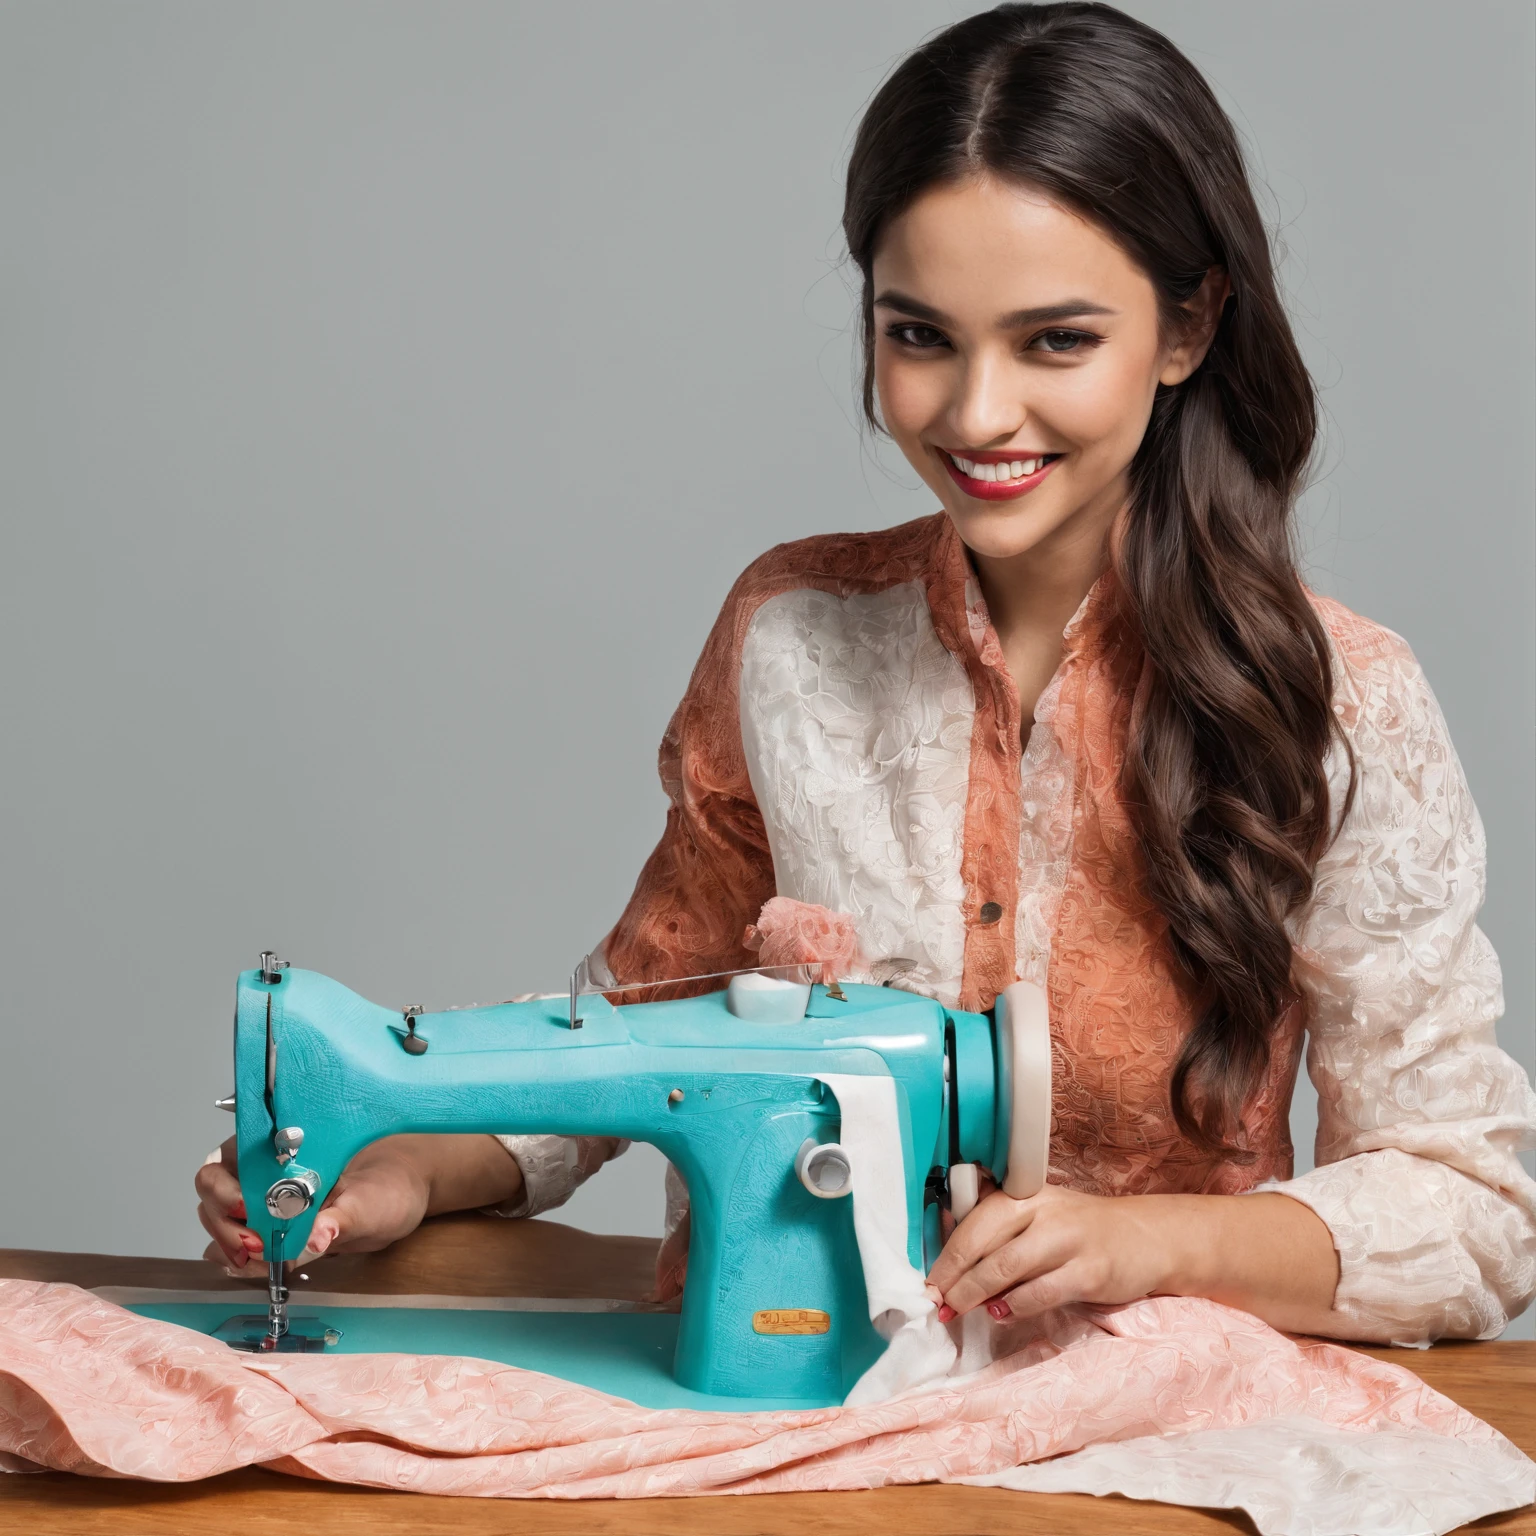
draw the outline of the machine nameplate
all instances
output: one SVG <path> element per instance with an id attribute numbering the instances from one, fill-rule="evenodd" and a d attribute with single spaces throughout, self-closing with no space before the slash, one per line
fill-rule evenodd
<path id="1" fill-rule="evenodd" d="M 757 1311 L 752 1318 L 755 1333 L 767 1335 L 818 1335 L 828 1333 L 830 1326 L 830 1317 L 827 1312 L 815 1309 L 768 1309 Z"/>

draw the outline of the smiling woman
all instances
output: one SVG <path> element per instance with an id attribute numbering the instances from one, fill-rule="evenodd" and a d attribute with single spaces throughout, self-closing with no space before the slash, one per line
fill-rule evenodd
<path id="1" fill-rule="evenodd" d="M 623 913 L 587 964 L 599 983 L 643 983 L 750 967 L 765 904 L 784 897 L 856 932 L 859 957 L 844 974 L 984 1011 L 1016 980 L 1048 995 L 1054 1094 L 1047 1187 L 1026 1199 L 988 1192 L 955 1229 L 930 1278 L 941 1317 L 985 1307 L 995 1319 L 1173 1292 L 1225 1301 L 1285 1329 L 1388 1342 L 1496 1335 L 1536 1292 L 1536 1187 L 1517 1157 L 1536 1137 L 1536 1093 L 1493 1036 L 1502 1006 L 1499 963 L 1476 922 L 1484 890 L 1484 832 L 1433 692 L 1403 639 L 1306 589 L 1292 555 L 1293 512 L 1316 438 L 1316 399 L 1279 297 L 1269 246 L 1232 126 L 1197 70 L 1160 34 L 1107 5 L 1004 5 L 944 30 L 905 60 L 869 103 L 848 168 L 843 230 L 862 280 L 863 406 L 934 492 L 936 512 L 896 528 L 783 543 L 751 563 L 730 591 L 660 748 L 668 821 Z M 523 1137 L 392 1151 L 348 1175 L 356 1198 L 315 1223 L 335 1248 L 370 1245 L 426 1210 L 482 1201 L 519 1216 L 556 1206 L 614 1147 Z M 1317 1169 L 1295 1178 L 1286 1117 L 1306 1036 L 1320 1111 Z M 202 1174 L 206 1223 L 223 1253 L 244 1260 L 231 1166 Z M 661 1288 L 682 1283 L 686 1194 L 673 1179 Z"/>
<path id="2" fill-rule="evenodd" d="M 992 1192 L 961 1222 L 929 1278 L 946 1316 L 985 1304 L 995 1318 L 1172 1290 L 1223 1299 L 1287 1329 L 1392 1340 L 1496 1334 L 1536 1291 L 1536 1190 L 1513 1151 L 1536 1131 L 1536 1095 L 1492 1037 L 1501 994 L 1497 961 L 1474 921 L 1483 891 L 1483 834 L 1432 693 L 1403 640 L 1305 589 L 1292 556 L 1292 515 L 1316 435 L 1316 400 L 1278 295 L 1267 239 L 1232 127 L 1198 72 L 1163 36 L 1104 5 L 1006 5 L 948 28 L 904 61 L 869 104 L 850 159 L 843 229 L 863 279 L 864 406 L 937 496 L 939 515 L 880 535 L 829 535 L 770 551 L 733 588 L 662 747 L 669 825 L 604 951 L 625 981 L 739 963 L 741 925 L 774 893 L 854 914 L 872 976 L 982 1008 L 1016 977 L 1049 989 L 1055 1089 L 1049 1186 L 1029 1200 Z M 1293 1179 L 1286 1116 L 1306 1029 L 1322 1108 L 1317 1171 Z"/>

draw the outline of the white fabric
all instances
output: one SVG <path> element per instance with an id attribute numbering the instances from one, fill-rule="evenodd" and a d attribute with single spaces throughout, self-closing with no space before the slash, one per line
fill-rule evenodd
<path id="1" fill-rule="evenodd" d="M 1352 1433 L 1307 1418 L 1269 1419 L 1233 1429 L 1197 1431 L 1098 1444 L 1067 1455 L 957 1482 L 1035 1492 L 1106 1494 L 1205 1508 L 1241 1508 L 1264 1536 L 1439 1536 L 1493 1511 L 1518 1508 L 1532 1501 L 1531 1462 L 1506 1442 L 1474 1445 L 1423 1430 L 1380 1430 Z"/>
<path id="2" fill-rule="evenodd" d="M 965 941 L 961 863 L 975 698 L 966 671 L 935 633 L 923 583 L 913 580 L 876 593 L 844 596 L 799 589 L 769 599 L 755 611 L 745 637 L 739 688 L 742 741 L 752 788 L 768 830 L 777 894 L 854 916 L 864 956 L 873 964 L 901 959 L 900 986 L 954 1006 L 958 1001 Z"/>
<path id="3" fill-rule="evenodd" d="M 947 1375 L 957 1359 L 955 1343 L 938 1319 L 936 1306 L 926 1294 L 924 1276 L 909 1260 L 905 1168 L 894 1080 L 887 1076 L 831 1074 L 818 1077 L 837 1097 L 840 1119 L 839 1142 L 848 1154 L 852 1176 L 853 1217 L 871 1320 L 888 1345 L 880 1359 L 864 1373 L 844 1401 L 851 1406 L 879 1402 Z"/>

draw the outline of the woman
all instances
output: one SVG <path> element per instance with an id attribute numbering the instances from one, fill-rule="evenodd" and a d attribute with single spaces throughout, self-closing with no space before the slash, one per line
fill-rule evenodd
<path id="1" fill-rule="evenodd" d="M 816 537 L 769 551 L 732 588 L 661 748 L 668 826 L 594 964 L 627 983 L 754 964 L 743 935 L 775 895 L 852 916 L 864 959 L 859 973 L 981 1010 L 1015 977 L 1038 981 L 1050 994 L 1056 1084 L 1050 1184 L 1025 1202 L 993 1190 L 955 1232 L 929 1279 L 946 1312 L 1024 1316 L 1073 1301 L 1119 1302 L 1159 1291 L 1210 1296 L 1295 1331 L 1395 1342 L 1496 1335 L 1536 1292 L 1536 1186 L 1516 1160 L 1536 1128 L 1536 1094 L 1493 1037 L 1501 1002 L 1498 962 L 1474 920 L 1483 895 L 1484 833 L 1431 691 L 1404 641 L 1303 588 L 1292 557 L 1292 511 L 1316 436 L 1315 396 L 1288 326 L 1234 131 L 1198 71 L 1159 34 L 1104 5 L 1006 5 L 953 26 L 907 58 L 870 103 L 849 166 L 843 229 L 863 277 L 864 404 L 939 498 L 940 513 L 882 533 Z M 395 1138 L 359 1156 L 316 1226 L 311 1248 L 383 1246 L 431 1210 L 490 1204 L 516 1215 L 558 1204 L 616 1145 L 551 1138 Z M 198 1177 L 213 1248 L 239 1264 L 257 1241 L 239 1228 L 231 1149 Z M 1318 1169 L 1292 1179 L 1287 1113 L 1305 1031 L 1319 1111 Z"/>

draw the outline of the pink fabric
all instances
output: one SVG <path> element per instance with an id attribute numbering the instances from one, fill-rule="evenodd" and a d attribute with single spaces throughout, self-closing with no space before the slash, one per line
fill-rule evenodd
<path id="1" fill-rule="evenodd" d="M 764 904 L 755 924 L 746 926 L 743 937 L 744 947 L 757 952 L 761 966 L 812 964 L 820 965 L 819 981 L 827 985 L 850 978 L 862 962 L 854 917 L 777 895 Z"/>
<path id="2" fill-rule="evenodd" d="M 1502 1436 L 1408 1372 L 1322 1341 L 1289 1339 L 1249 1316 L 1197 1298 L 1153 1298 L 1122 1307 L 1069 1309 L 1046 1318 L 1043 1333 L 1018 1323 L 1014 1352 L 982 1371 L 870 1407 L 738 1414 L 649 1410 L 537 1373 L 469 1358 L 386 1355 L 252 1357 L 179 1326 L 145 1320 L 72 1285 L 0 1281 L 0 1451 L 43 1467 L 89 1474 L 187 1482 L 250 1464 L 317 1479 L 440 1494 L 576 1498 L 842 1489 L 973 1478 L 1102 1442 L 1305 1418 L 1342 1431 L 1405 1430 L 1445 1437 L 1524 1461 Z"/>

